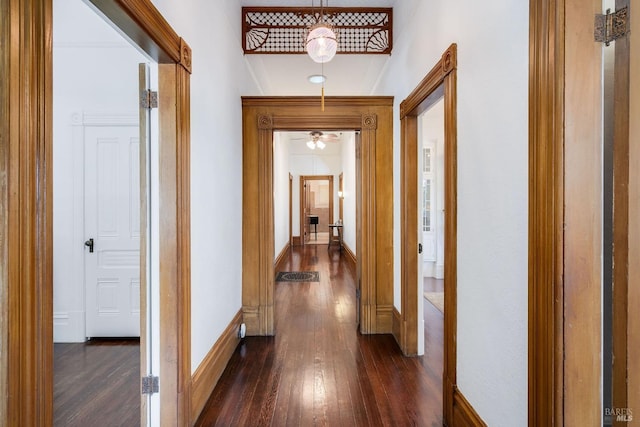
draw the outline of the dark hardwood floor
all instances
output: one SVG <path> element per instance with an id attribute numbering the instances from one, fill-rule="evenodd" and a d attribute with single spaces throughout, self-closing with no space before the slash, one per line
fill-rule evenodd
<path id="1" fill-rule="evenodd" d="M 276 337 L 248 337 L 237 348 L 196 425 L 203 426 L 442 426 L 442 374 L 443 316 L 434 306 L 425 303 L 426 354 L 422 357 L 405 358 L 391 335 L 362 336 L 356 330 L 354 273 L 337 250 L 327 251 L 326 246 L 294 247 L 276 271 L 320 271 L 320 283 L 277 282 L 276 287 Z"/>
<path id="2" fill-rule="evenodd" d="M 443 316 L 433 305 L 425 303 L 425 357 L 404 358 L 391 335 L 363 336 L 356 332 L 354 273 L 337 250 L 326 251 L 326 246 L 295 247 L 279 267 L 278 271 L 320 271 L 320 283 L 280 282 L 276 284 L 276 337 L 247 337 L 236 351 L 196 425 L 203 426 L 298 426 L 302 425 L 375 426 L 442 426 L 442 399 Z M 138 426 L 140 418 L 139 365 L 139 344 L 137 340 L 95 340 L 82 344 L 54 344 L 54 426 Z M 442 281 L 425 282 L 425 290 L 441 291 Z"/>
<path id="3" fill-rule="evenodd" d="M 97 427 L 126 426 L 140 426 L 140 352 L 138 340 L 93 340 L 86 343 L 54 344 L 54 425 L 62 427 L 73 426 L 93 426 Z"/>

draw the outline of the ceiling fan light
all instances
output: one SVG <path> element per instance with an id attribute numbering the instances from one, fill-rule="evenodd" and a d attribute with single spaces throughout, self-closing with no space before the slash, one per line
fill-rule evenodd
<path id="1" fill-rule="evenodd" d="M 323 149 L 326 147 L 326 144 L 319 140 L 318 139 L 317 143 L 316 143 L 318 148 Z"/>
<path id="2" fill-rule="evenodd" d="M 306 44 L 307 53 L 315 62 L 320 63 L 329 62 L 335 55 L 337 51 L 337 39 L 335 33 L 329 25 L 323 22 L 319 22 L 311 27 L 307 37 Z"/>
<path id="3" fill-rule="evenodd" d="M 307 147 L 311 149 L 312 150 L 314 150 L 316 146 L 315 142 L 310 140 L 306 143 Z"/>

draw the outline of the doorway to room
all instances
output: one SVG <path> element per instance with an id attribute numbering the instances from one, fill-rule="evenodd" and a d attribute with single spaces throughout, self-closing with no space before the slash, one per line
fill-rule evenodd
<path id="1" fill-rule="evenodd" d="M 438 201 L 433 196 L 428 180 L 436 178 L 431 171 L 425 171 L 426 155 L 433 156 L 432 152 L 423 150 L 432 146 L 437 150 L 437 143 L 431 144 L 428 139 L 443 139 L 442 156 L 442 204 L 443 214 L 439 221 L 442 225 L 444 310 L 443 319 L 443 339 L 444 345 L 442 357 L 443 369 L 443 420 L 445 424 L 453 424 L 455 410 L 460 411 L 464 403 L 456 388 L 457 258 L 457 148 L 456 103 L 457 46 L 453 43 L 420 83 L 400 105 L 402 133 L 401 146 L 401 238 L 402 242 L 401 289 L 401 326 L 399 330 L 399 341 L 405 354 L 420 354 L 423 336 L 421 329 L 423 322 L 424 286 L 422 270 L 425 266 L 423 251 L 425 232 L 430 233 L 438 217 L 433 215 L 435 207 L 429 203 Z M 433 109 L 438 102 L 443 102 L 443 113 L 440 121 L 444 126 L 442 134 L 426 138 L 427 143 L 420 142 L 421 115 Z M 437 274 L 437 253 L 436 249 L 434 269 L 432 276 Z M 437 242 L 435 232 L 432 241 Z"/>
<path id="2" fill-rule="evenodd" d="M 418 312 L 422 314 L 419 318 L 418 337 L 418 354 L 425 354 L 430 357 L 436 354 L 442 355 L 442 340 L 429 341 L 431 336 L 442 337 L 445 293 L 444 278 L 444 232 L 445 228 L 444 207 L 444 100 L 441 96 L 424 112 L 418 116 L 418 178 L 419 252 L 421 256 L 418 263 Z"/>
<path id="3" fill-rule="evenodd" d="M 334 224 L 333 199 L 334 195 L 333 188 L 333 176 L 312 176 L 304 175 L 300 177 L 300 219 L 302 240 L 303 244 L 315 244 L 319 245 L 328 244 L 330 235 L 329 230 L 329 224 Z"/>
<path id="4" fill-rule="evenodd" d="M 243 97 L 243 247 L 253 250 L 243 250 L 243 318 L 247 326 L 247 335 L 274 335 L 274 295 L 274 211 L 273 200 L 274 134 L 281 131 L 349 129 L 360 132 L 356 137 L 356 188 L 354 200 L 356 204 L 356 253 L 357 291 L 361 298 L 358 304 L 360 309 L 360 332 L 365 333 L 392 333 L 393 315 L 393 180 L 392 114 L 393 100 L 389 97 L 329 97 L 325 99 L 325 112 L 321 111 L 316 97 L 271 98 L 267 97 Z"/>
<path id="5" fill-rule="evenodd" d="M 150 270 L 141 272 L 141 266 L 152 266 L 140 257 L 151 253 L 151 241 L 157 241 L 148 210 L 142 208 L 146 200 L 151 201 L 151 177 L 147 172 L 158 167 L 149 167 L 157 151 L 157 113 L 140 107 L 139 93 L 152 87 L 157 88 L 157 64 L 153 63 L 84 2 L 55 2 L 53 10 L 53 54 L 55 59 L 53 74 L 53 152 L 55 166 L 53 184 L 53 249 L 54 423 L 59 425 L 125 422 L 132 425 L 140 423 L 141 405 L 140 385 L 141 369 L 152 368 L 151 347 L 154 321 L 149 317 L 151 304 L 146 298 L 152 295 L 145 279 L 158 276 Z M 150 243 L 147 251 L 141 249 L 142 242 Z M 157 190 L 157 177 L 152 187 Z"/>

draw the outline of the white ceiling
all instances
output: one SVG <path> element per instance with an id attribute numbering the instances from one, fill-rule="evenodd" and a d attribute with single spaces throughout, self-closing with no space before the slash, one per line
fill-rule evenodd
<path id="1" fill-rule="evenodd" d="M 253 70 L 254 75 L 263 95 L 272 96 L 307 95 L 319 95 L 321 90 L 320 85 L 309 83 L 307 79 L 309 75 L 322 73 L 321 65 L 314 62 L 306 55 L 270 55 L 250 54 L 244 56 Z M 325 85 L 325 96 L 365 96 L 371 94 L 390 55 L 344 55 L 337 55 L 331 62 L 324 64 L 324 75 L 328 76 Z M 327 2 L 330 7 L 393 7 L 397 0 L 335 0 Z M 241 6 L 265 6 L 310 7 L 312 0 L 240 0 Z M 319 6 L 319 0 L 313 0 L 314 6 Z"/>

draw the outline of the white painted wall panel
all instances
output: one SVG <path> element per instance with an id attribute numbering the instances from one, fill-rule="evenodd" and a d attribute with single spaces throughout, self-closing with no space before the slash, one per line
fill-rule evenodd
<path id="1" fill-rule="evenodd" d="M 191 252 L 192 331 L 191 368 L 195 371 L 242 305 L 242 122 L 241 95 L 261 94 L 248 70 L 240 41 L 241 10 L 236 1 L 171 0 L 153 0 L 154 4 L 180 36 L 184 38 L 193 50 L 193 72 L 191 79 Z"/>
<path id="2" fill-rule="evenodd" d="M 458 295 L 457 363 L 459 388 L 486 423 L 492 426 L 526 425 L 527 407 L 527 320 L 528 112 L 528 2 L 453 0 L 422 1 L 404 0 L 395 4 L 394 15 L 404 28 L 395 39 L 394 51 L 374 93 L 395 96 L 396 105 L 403 100 L 440 58 L 447 47 L 454 42 L 458 44 Z M 396 115 L 394 144 L 395 246 L 395 306 L 400 306 L 400 202 L 400 126 Z"/>

